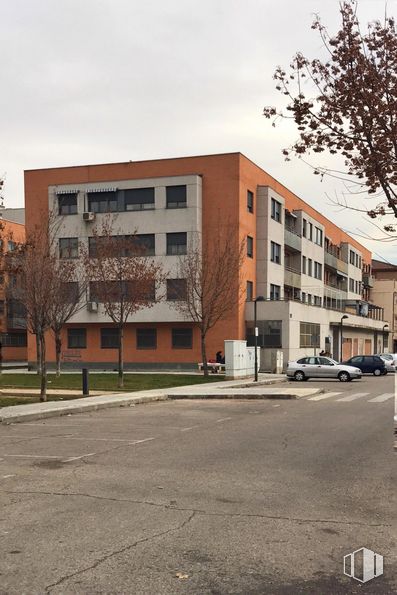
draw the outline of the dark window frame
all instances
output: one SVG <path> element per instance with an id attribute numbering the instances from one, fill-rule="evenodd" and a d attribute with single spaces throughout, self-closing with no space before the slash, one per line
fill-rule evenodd
<path id="1" fill-rule="evenodd" d="M 58 248 L 59 250 L 59 259 L 77 259 L 79 256 L 79 241 L 78 237 L 70 237 L 66 238 L 59 238 Z M 66 251 L 67 255 L 63 255 Z M 64 247 L 61 246 L 64 244 Z"/>
<path id="2" fill-rule="evenodd" d="M 187 185 L 173 185 L 166 187 L 166 208 L 169 209 L 183 208 L 187 208 Z M 170 196 L 175 193 L 174 197 Z"/>
<path id="3" fill-rule="evenodd" d="M 124 210 L 127 212 L 147 210 L 155 210 L 155 187 L 145 187 L 143 188 L 132 188 L 124 190 Z"/>
<path id="4" fill-rule="evenodd" d="M 136 350 L 153 350 L 157 349 L 157 327 L 145 327 L 139 328 L 139 326 L 136 330 Z M 150 334 L 152 334 L 153 342 L 147 341 L 148 337 L 150 340 Z M 143 336 L 146 334 L 146 337 Z"/>
<path id="5" fill-rule="evenodd" d="M 187 294 L 187 283 L 186 279 L 176 278 L 171 278 L 166 280 L 166 301 L 182 301 L 186 300 Z"/>
<path id="6" fill-rule="evenodd" d="M 271 262 L 281 265 L 281 245 L 273 241 L 271 241 Z"/>
<path id="7" fill-rule="evenodd" d="M 271 198 L 271 219 L 272 219 L 277 222 L 281 223 L 282 215 L 282 203 L 281 203 L 274 198 Z"/>
<path id="8" fill-rule="evenodd" d="M 76 327 L 74 328 L 67 328 L 67 349 L 87 349 L 87 329 L 84 327 Z M 76 344 L 72 344 L 75 340 Z"/>
<path id="9" fill-rule="evenodd" d="M 172 349 L 193 349 L 193 329 L 184 327 L 180 328 L 176 327 L 171 329 L 171 345 Z M 185 330 L 185 338 L 189 339 L 188 344 L 184 345 L 177 345 L 175 340 L 177 335 L 183 336 Z"/>
<path id="10" fill-rule="evenodd" d="M 166 255 L 187 255 L 187 232 L 171 232 L 166 234 Z M 172 243 L 170 239 L 179 240 Z M 183 242 L 182 240 L 186 240 Z"/>
<path id="11" fill-rule="evenodd" d="M 119 331 L 118 327 L 100 327 L 100 349 L 118 349 Z M 113 339 L 115 344 L 109 345 L 105 345 L 106 342 L 112 343 Z"/>
<path id="12" fill-rule="evenodd" d="M 78 192 L 74 193 L 61 194 L 57 195 L 58 207 L 58 215 L 63 216 L 73 215 L 78 213 Z"/>
<path id="13" fill-rule="evenodd" d="M 253 258 L 254 254 L 254 238 L 251 236 L 247 235 L 247 256 L 251 258 Z"/>
<path id="14" fill-rule="evenodd" d="M 252 214 L 254 213 L 254 194 L 252 191 L 248 190 L 247 191 L 247 211 Z"/>

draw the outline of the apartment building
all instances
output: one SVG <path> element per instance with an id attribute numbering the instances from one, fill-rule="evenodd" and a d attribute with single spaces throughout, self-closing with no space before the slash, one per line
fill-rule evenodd
<path id="1" fill-rule="evenodd" d="M 285 360 L 324 350 L 339 358 L 343 347 L 343 357 L 376 351 L 382 336 L 382 310 L 368 299 L 362 271 L 371 267 L 371 255 L 368 250 L 242 154 L 227 154 L 111 164 L 32 170 L 25 172 L 25 200 L 27 233 L 50 212 L 56 212 L 60 220 L 58 236 L 60 258 L 78 258 L 83 244 L 89 248 L 92 229 L 111 213 L 119 234 L 138 233 L 151 258 L 158 259 L 169 272 L 169 281 L 175 281 L 179 256 L 188 251 L 194 237 L 211 242 L 216 255 L 217 227 L 225 220 L 231 224 L 230 248 L 237 250 L 240 240 L 246 241 L 246 257 L 242 272 L 246 286 L 246 303 L 236 302 L 235 308 L 211 330 L 208 336 L 208 357 L 223 349 L 224 339 L 253 339 L 253 300 L 260 295 L 264 300 L 257 303 L 259 338 L 262 349 L 262 367 L 268 368 L 275 350 L 283 350 Z M 193 368 L 201 360 L 198 327 L 190 320 L 184 319 L 172 305 L 172 283 L 156 289 L 156 296 L 166 295 L 151 308 L 133 314 L 125 332 L 125 366 L 132 368 Z M 113 367 L 117 356 L 115 331 L 100 304 L 87 294 L 87 304 L 65 327 L 63 360 L 71 366 Z M 35 343 L 29 338 L 29 362 L 35 362 Z M 56 359 L 50 343 L 49 357 Z M 340 330 L 343 315 L 343 341 Z"/>
<path id="2" fill-rule="evenodd" d="M 6 267 L 1 266 L 0 281 L 0 310 L 1 358 L 4 363 L 15 361 L 27 361 L 27 340 L 25 310 L 20 302 L 13 297 L 13 288 L 16 283 L 15 275 L 4 272 Z M 17 245 L 25 241 L 25 225 L 9 220 L 5 218 L 6 210 L 2 209 L 0 213 L 0 259 L 3 266 L 6 262 L 6 260 L 13 257 L 13 253 Z"/>
<path id="3" fill-rule="evenodd" d="M 391 353 L 397 353 L 397 266 L 392 264 L 373 259 L 372 262 L 372 274 L 369 275 L 368 282 L 370 286 L 370 296 L 372 300 L 384 309 L 384 319 L 388 326 L 384 330 L 384 347 Z"/>

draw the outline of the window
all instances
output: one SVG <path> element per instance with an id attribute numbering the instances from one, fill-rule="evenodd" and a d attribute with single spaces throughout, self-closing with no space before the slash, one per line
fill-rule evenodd
<path id="1" fill-rule="evenodd" d="M 349 260 L 350 264 L 354 265 L 355 263 L 355 253 L 351 250 L 350 249 Z"/>
<path id="2" fill-rule="evenodd" d="M 106 191 L 102 192 L 88 192 L 88 210 L 97 213 L 118 212 L 118 196 L 117 191 Z"/>
<path id="3" fill-rule="evenodd" d="M 314 262 L 314 277 L 317 279 L 321 280 L 322 278 L 322 264 L 317 262 Z"/>
<path id="4" fill-rule="evenodd" d="M 323 231 L 319 228 L 316 227 L 315 230 L 315 243 L 320 246 L 322 246 L 323 242 Z"/>
<path id="5" fill-rule="evenodd" d="M 249 281 L 247 281 L 246 290 L 246 301 L 252 301 L 253 297 L 253 282 Z"/>
<path id="6" fill-rule="evenodd" d="M 8 240 L 8 242 L 7 246 L 8 252 L 12 252 L 15 251 L 16 247 L 16 243 L 14 241 Z"/>
<path id="7" fill-rule="evenodd" d="M 154 188 L 135 188 L 133 189 L 129 189 L 124 191 L 124 205 L 126 211 L 149 210 L 155 208 L 155 199 Z"/>
<path id="8" fill-rule="evenodd" d="M 71 215 L 77 213 L 77 193 L 66 194 L 58 195 L 58 211 L 59 215 Z"/>
<path id="9" fill-rule="evenodd" d="M 311 305 L 312 303 L 312 294 L 308 293 L 307 296 L 307 303 Z"/>
<path id="10" fill-rule="evenodd" d="M 306 238 L 307 236 L 307 220 L 303 218 L 302 221 L 302 236 Z"/>
<path id="11" fill-rule="evenodd" d="M 306 301 L 306 293 L 304 292 L 302 292 L 301 296 L 301 300 L 304 304 Z"/>
<path id="12" fill-rule="evenodd" d="M 140 301 L 155 301 L 155 281 L 148 282 L 145 287 L 138 285 L 132 281 L 127 280 L 121 283 L 118 281 L 91 281 L 89 284 L 89 293 L 91 302 L 103 303 L 115 303 L 123 301 L 127 302 L 133 299 Z"/>
<path id="13" fill-rule="evenodd" d="M 166 205 L 167 209 L 178 208 L 186 208 L 187 204 L 187 198 L 186 185 L 180 185 L 176 186 L 168 186 L 166 189 Z"/>
<path id="14" fill-rule="evenodd" d="M 72 238 L 59 238 L 59 259 L 71 259 L 78 258 L 78 237 Z"/>
<path id="15" fill-rule="evenodd" d="M 307 274 L 310 276 L 312 276 L 313 271 L 312 268 L 312 259 L 309 258 L 308 261 L 308 269 Z"/>
<path id="16" fill-rule="evenodd" d="M 0 300 L 0 315 L 3 315 L 5 310 L 5 304 L 4 300 Z"/>
<path id="17" fill-rule="evenodd" d="M 309 227 L 308 231 L 309 231 L 308 235 L 308 239 L 311 241 L 313 241 L 313 224 L 309 222 Z"/>
<path id="18" fill-rule="evenodd" d="M 349 290 L 350 292 L 354 292 L 355 290 L 354 281 L 353 279 L 349 279 Z"/>
<path id="19" fill-rule="evenodd" d="M 65 301 L 65 303 L 77 303 L 79 300 L 79 283 L 77 282 L 63 282 L 62 285 L 62 291 Z"/>
<path id="20" fill-rule="evenodd" d="M 277 222 L 281 222 L 281 211 L 282 207 L 281 203 L 276 200 L 272 198 L 271 201 L 271 218 Z"/>
<path id="21" fill-rule="evenodd" d="M 167 239 L 167 255 L 183 255 L 187 253 L 187 232 L 179 232 L 177 233 L 166 233 Z"/>
<path id="22" fill-rule="evenodd" d="M 314 296 L 314 305 L 319 306 L 321 306 L 321 303 L 322 301 L 320 296 Z"/>
<path id="23" fill-rule="evenodd" d="M 248 212 L 253 213 L 254 211 L 254 196 L 253 192 L 248 190 L 247 193 L 247 208 Z"/>
<path id="24" fill-rule="evenodd" d="M 137 349 L 157 349 L 157 328 L 138 328 L 136 332 L 136 345 Z"/>
<path id="25" fill-rule="evenodd" d="M 300 325 L 300 348 L 313 347 L 320 347 L 320 324 L 301 322 Z"/>
<path id="26" fill-rule="evenodd" d="M 68 349 L 86 349 L 86 328 L 68 328 Z"/>
<path id="27" fill-rule="evenodd" d="M 282 348 L 282 320 L 267 320 L 265 321 L 257 320 L 258 333 L 257 342 L 258 346 L 277 348 Z M 254 346 L 255 343 L 254 328 L 253 322 L 247 324 L 246 335 L 247 333 L 247 346 Z"/>
<path id="28" fill-rule="evenodd" d="M 280 298 L 280 286 L 272 284 L 270 286 L 270 300 L 279 300 Z"/>
<path id="29" fill-rule="evenodd" d="M 167 279 L 167 301 L 171 301 L 186 300 L 187 290 L 186 279 Z"/>
<path id="30" fill-rule="evenodd" d="M 192 328 L 172 328 L 172 349 L 191 349 L 192 347 L 193 337 Z"/>
<path id="31" fill-rule="evenodd" d="M 119 342 L 119 328 L 100 328 L 101 340 L 101 349 L 117 349 Z"/>
<path id="32" fill-rule="evenodd" d="M 247 256 L 253 258 L 253 239 L 251 236 L 247 236 Z"/>
<path id="33" fill-rule="evenodd" d="M 26 332 L 14 332 L 12 333 L 2 334 L 2 343 L 3 347 L 27 347 L 27 336 Z"/>
<path id="34" fill-rule="evenodd" d="M 281 264 L 281 246 L 275 242 L 271 241 L 271 261 L 277 263 L 277 264 Z"/>
<path id="35" fill-rule="evenodd" d="M 305 274 L 306 274 L 307 268 L 307 258 L 304 256 L 302 256 L 302 273 Z"/>
<path id="36" fill-rule="evenodd" d="M 127 251 L 132 255 L 155 256 L 155 234 L 138 234 L 134 236 L 125 236 L 131 239 L 131 249 Z"/>

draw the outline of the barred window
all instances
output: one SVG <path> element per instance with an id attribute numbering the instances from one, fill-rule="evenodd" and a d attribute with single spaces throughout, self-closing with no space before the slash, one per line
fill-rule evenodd
<path id="1" fill-rule="evenodd" d="M 300 322 L 300 348 L 313 347 L 320 347 L 320 324 L 312 323 Z"/>

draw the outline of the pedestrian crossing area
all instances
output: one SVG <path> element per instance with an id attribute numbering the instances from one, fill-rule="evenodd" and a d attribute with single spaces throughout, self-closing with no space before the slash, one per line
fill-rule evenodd
<path id="1" fill-rule="evenodd" d="M 371 393 L 367 392 L 358 392 L 343 396 L 346 393 L 340 392 L 326 392 L 326 393 L 307 398 L 306 400 L 315 402 L 322 401 L 333 401 L 342 403 L 346 403 L 356 401 L 365 401 L 371 403 L 382 403 L 390 401 L 396 396 L 394 392 L 385 393 L 375 396 Z"/>

